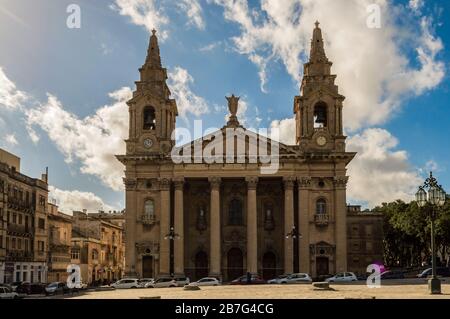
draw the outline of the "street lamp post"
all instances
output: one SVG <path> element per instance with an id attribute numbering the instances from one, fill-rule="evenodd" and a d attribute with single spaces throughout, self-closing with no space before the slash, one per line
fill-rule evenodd
<path id="1" fill-rule="evenodd" d="M 296 262 L 296 258 L 295 257 L 297 249 L 296 248 L 296 243 L 297 239 L 301 239 L 302 237 L 302 236 L 298 231 L 294 225 L 289 233 L 286 234 L 286 239 L 290 239 L 290 237 L 293 241 L 293 251 L 294 263 L 293 261 L 294 267 L 293 266 L 294 272 L 298 271 L 295 269 Z"/>
<path id="2" fill-rule="evenodd" d="M 436 218 L 437 210 L 445 204 L 446 198 L 446 194 L 442 187 L 438 183 L 435 177 L 434 178 L 431 171 L 430 173 L 430 177 L 426 179 L 423 186 L 420 186 L 418 191 L 416 194 L 416 202 L 420 208 L 427 206 L 430 217 L 431 229 L 431 239 L 432 261 L 432 278 L 428 280 L 428 285 L 430 294 L 441 294 L 441 284 L 440 280 L 436 277 L 436 251 L 435 242 L 434 223 Z"/>
<path id="3" fill-rule="evenodd" d="M 174 254 L 173 256 L 174 248 L 174 240 L 179 239 L 180 239 L 180 236 L 174 231 L 174 227 L 172 226 L 170 229 L 169 233 L 165 235 L 164 239 L 166 240 L 170 240 L 170 275 L 173 276 L 174 274 Z"/>

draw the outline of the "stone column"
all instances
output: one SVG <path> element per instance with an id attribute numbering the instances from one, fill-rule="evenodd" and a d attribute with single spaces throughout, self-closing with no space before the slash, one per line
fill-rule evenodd
<path id="1" fill-rule="evenodd" d="M 257 228 L 257 200 L 256 191 L 257 187 L 258 179 L 257 177 L 250 177 L 246 178 L 247 184 L 247 272 L 254 274 L 258 274 L 258 251 Z"/>
<path id="2" fill-rule="evenodd" d="M 284 184 L 284 234 L 288 234 L 292 231 L 294 224 L 294 198 L 293 193 L 294 183 L 295 179 L 292 177 L 288 177 L 283 180 Z M 293 273 L 293 238 L 289 237 L 284 240 L 284 273 L 286 274 Z"/>
<path id="3" fill-rule="evenodd" d="M 348 271 L 347 270 L 347 215 L 346 192 L 346 188 L 348 177 L 344 176 L 334 177 L 335 195 L 335 222 L 336 254 L 335 258 L 336 262 L 336 272 Z"/>
<path id="4" fill-rule="evenodd" d="M 138 210 L 136 198 L 136 192 L 137 180 L 134 178 L 124 178 L 124 182 L 126 191 L 126 205 L 127 209 L 125 213 L 125 235 L 126 239 L 125 260 L 126 260 L 125 267 L 125 272 L 126 276 L 135 277 L 137 276 L 136 269 L 136 262 L 137 258 L 136 253 L 136 240 L 135 236 L 136 232 L 136 225 L 138 221 L 137 218 L 138 218 L 137 214 Z"/>
<path id="5" fill-rule="evenodd" d="M 299 233 L 301 234 L 302 238 L 299 239 L 299 271 L 302 272 L 311 274 L 310 265 L 310 251 L 309 246 L 310 242 L 309 235 L 309 223 L 310 219 L 309 212 L 309 190 L 311 183 L 311 177 L 299 177 L 298 180 L 298 211 Z"/>
<path id="6" fill-rule="evenodd" d="M 184 178 L 178 178 L 174 180 L 175 189 L 174 216 L 174 230 L 180 237 L 174 241 L 174 271 L 175 275 L 184 275 L 184 227 L 183 198 L 184 182 Z"/>
<path id="7" fill-rule="evenodd" d="M 209 178 L 211 188 L 210 199 L 211 200 L 210 205 L 210 259 L 209 276 L 221 278 L 221 229 L 220 206 L 220 187 L 221 179 L 217 177 Z"/>
<path id="8" fill-rule="evenodd" d="M 160 181 L 160 246 L 160 253 L 159 258 L 160 268 L 159 266 L 160 275 L 170 275 L 170 240 L 164 238 L 169 233 L 170 229 L 170 188 L 171 184 L 170 180 L 166 178 L 162 178 Z"/>

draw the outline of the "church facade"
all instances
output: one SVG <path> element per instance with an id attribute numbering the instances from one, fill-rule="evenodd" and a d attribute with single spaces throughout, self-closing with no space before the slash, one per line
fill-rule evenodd
<path id="1" fill-rule="evenodd" d="M 325 53 L 321 29 L 316 22 L 311 45 L 310 60 L 304 66 L 304 73 L 299 96 L 293 97 L 293 110 L 296 121 L 296 145 L 286 145 L 258 135 L 245 129 L 236 116 L 239 98 L 232 96 L 228 98 L 230 113 L 229 120 L 222 129 L 203 139 L 176 149 L 171 137 L 176 125 L 177 105 L 166 83 L 168 73 L 162 66 L 156 30 L 151 37 L 146 60 L 140 71 L 140 77 L 132 99 L 128 102 L 130 118 L 126 154 L 116 156 L 125 165 L 126 211 L 126 275 L 142 277 L 155 277 L 167 275 L 186 275 L 193 279 L 209 276 L 218 277 L 225 281 L 230 281 L 248 272 L 258 274 L 267 279 L 283 273 L 305 272 L 314 277 L 347 270 L 347 240 L 346 167 L 356 154 L 346 151 L 346 138 L 343 134 L 342 115 L 344 97 L 339 94 L 331 68 L 332 64 Z M 277 162 L 277 170 L 267 173 L 262 169 L 265 164 L 254 160 L 250 151 L 262 145 Z M 198 148 L 209 151 L 215 161 L 198 160 L 195 153 Z M 236 145 L 239 139 L 244 143 L 240 154 Z M 185 161 L 174 160 L 174 153 L 180 155 Z M 235 132 L 230 143 L 228 131 Z"/>

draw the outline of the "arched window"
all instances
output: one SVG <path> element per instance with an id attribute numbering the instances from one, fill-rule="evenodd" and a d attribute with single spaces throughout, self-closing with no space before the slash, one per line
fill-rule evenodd
<path id="1" fill-rule="evenodd" d="M 98 251 L 95 249 L 93 249 L 92 252 L 92 260 L 98 260 Z"/>
<path id="2" fill-rule="evenodd" d="M 145 201 L 144 210 L 145 217 L 150 218 L 154 218 L 154 201 L 151 199 Z"/>
<path id="3" fill-rule="evenodd" d="M 327 213 L 326 200 L 322 198 L 321 198 L 316 201 L 316 214 L 325 214 Z"/>
<path id="4" fill-rule="evenodd" d="M 229 225 L 242 225 L 243 221 L 242 210 L 242 201 L 239 199 L 235 198 L 230 201 L 229 206 L 228 216 L 229 218 Z"/>
<path id="5" fill-rule="evenodd" d="M 156 122 L 155 111 L 153 107 L 149 106 L 146 106 L 143 113 L 143 129 L 146 130 L 155 130 L 156 128 Z"/>
<path id="6" fill-rule="evenodd" d="M 314 107 L 314 127 L 316 128 L 320 128 L 327 127 L 327 105 L 323 102 L 318 102 Z"/>

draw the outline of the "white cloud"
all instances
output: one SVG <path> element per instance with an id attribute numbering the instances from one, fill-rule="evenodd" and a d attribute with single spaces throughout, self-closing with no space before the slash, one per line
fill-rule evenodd
<path id="1" fill-rule="evenodd" d="M 408 154 L 402 150 L 396 150 L 399 141 L 387 131 L 383 129 L 368 129 L 359 134 L 355 135 L 348 139 L 347 147 L 348 151 L 353 151 L 358 153 L 355 158 L 350 164 L 348 170 L 348 174 L 350 177 L 348 187 L 348 195 L 349 199 L 367 202 L 371 206 L 379 205 L 383 202 L 387 202 L 402 199 L 407 201 L 412 200 L 418 186 L 422 181 L 418 171 L 411 166 L 408 161 Z"/>
<path id="2" fill-rule="evenodd" d="M 132 23 L 146 28 L 150 33 L 153 28 L 159 31 L 160 39 L 165 40 L 168 36 L 169 33 L 167 29 L 171 22 L 167 12 L 173 11 L 174 5 L 181 10 L 182 14 L 187 17 L 187 25 L 192 25 L 201 30 L 205 29 L 205 22 L 203 18 L 203 10 L 198 0 L 181 0 L 177 1 L 157 0 L 115 0 L 115 3 L 109 7 L 121 15 L 130 17 Z"/>
<path id="3" fill-rule="evenodd" d="M 108 211 L 119 210 L 105 203 L 102 199 L 94 194 L 89 192 L 84 192 L 76 190 L 62 190 L 57 188 L 53 186 L 49 186 L 49 200 L 50 202 L 54 200 L 59 207 L 59 210 L 64 213 L 71 215 L 73 211 L 81 211 L 85 209 L 89 212 L 98 212 L 99 210 Z"/>
<path id="4" fill-rule="evenodd" d="M 198 0 L 179 0 L 178 5 L 186 14 L 188 18 L 189 19 L 188 24 L 196 26 L 197 28 L 202 30 L 205 29 L 205 23 L 202 14 L 202 8 Z"/>
<path id="5" fill-rule="evenodd" d="M 424 1 L 422 0 L 410 0 L 409 3 L 409 7 L 414 10 L 419 10 L 424 5 Z"/>
<path id="6" fill-rule="evenodd" d="M 153 0 L 116 0 L 114 5 L 110 5 L 112 9 L 119 12 L 121 15 L 130 17 L 132 23 L 140 26 L 144 26 L 150 33 L 152 29 L 158 29 L 161 39 L 165 39 L 168 35 L 167 31 L 163 28 L 170 23 L 168 16 L 165 14 L 164 9 Z"/>
<path id="7" fill-rule="evenodd" d="M 11 145 L 13 146 L 18 145 L 18 142 L 14 134 L 7 134 L 5 137 L 6 142 Z"/>
<path id="8" fill-rule="evenodd" d="M 200 48 L 199 51 L 202 52 L 209 52 L 214 50 L 222 44 L 221 40 L 216 42 L 214 42 Z"/>
<path id="9" fill-rule="evenodd" d="M 285 144 L 290 145 L 295 145 L 296 143 L 296 127 L 295 118 L 288 118 L 290 119 L 276 120 L 272 121 L 270 127 L 270 128 L 272 132 L 275 128 L 279 130 L 278 137 L 279 135 L 279 141 Z"/>
<path id="10" fill-rule="evenodd" d="M 189 74 L 187 70 L 177 66 L 173 70 L 169 72 L 168 78 L 168 84 L 170 88 L 173 95 L 177 102 L 179 114 L 180 116 L 185 118 L 188 113 L 198 116 L 209 112 L 207 103 L 205 99 L 195 94 L 192 90 L 190 86 L 194 83 L 193 77 Z"/>
<path id="11" fill-rule="evenodd" d="M 115 190 L 123 189 L 122 179 L 124 168 L 114 155 L 126 153 L 124 139 L 128 138 L 128 109 L 125 102 L 131 98 L 132 93 L 130 88 L 125 87 L 108 95 L 113 99 L 113 104 L 104 106 L 96 111 L 94 115 L 81 119 L 72 113 L 64 109 L 59 100 L 54 96 L 48 94 L 48 101 L 36 108 L 26 112 L 28 126 L 32 129 L 35 125 L 45 131 L 58 148 L 65 155 L 66 162 L 71 163 L 76 159 L 81 162 L 81 173 L 97 176 L 107 186 Z M 32 141 L 36 138 L 31 135 Z"/>
<path id="12" fill-rule="evenodd" d="M 17 89 L 15 84 L 8 78 L 4 72 L 2 67 L 0 67 L 0 107 L 2 106 L 8 109 L 13 109 L 20 108 L 23 102 L 27 101 L 27 95 L 23 92 Z"/>
<path id="13" fill-rule="evenodd" d="M 210 0 L 224 8 L 224 17 L 240 26 L 240 34 L 232 38 L 235 49 L 239 53 L 247 56 L 258 68 L 263 91 L 268 78 L 267 69 L 268 64 L 281 61 L 294 81 L 299 83 L 302 71 L 301 65 L 309 54 L 311 36 L 315 20 L 320 20 L 324 35 L 328 57 L 334 62 L 333 73 L 338 74 L 337 83 L 340 87 L 340 92 L 347 97 L 345 104 L 345 126 L 352 131 L 365 127 L 382 124 L 398 111 L 404 99 L 410 96 L 418 95 L 437 86 L 442 80 L 445 74 L 445 65 L 437 59 L 437 55 L 443 48 L 442 41 L 430 32 L 431 20 L 427 17 L 414 16 L 408 26 L 400 26 L 395 22 L 402 14 L 403 20 L 414 13 L 406 7 L 396 7 L 390 2 L 382 0 L 374 1 L 380 5 L 383 25 L 381 29 L 369 29 L 366 24 L 367 15 L 366 8 L 375 0 L 324 0 L 320 1 L 304 0 L 262 0 L 259 8 L 250 8 L 246 0 Z M 416 49 L 416 60 L 407 53 Z"/>

